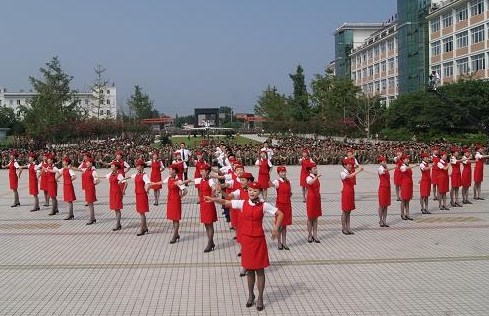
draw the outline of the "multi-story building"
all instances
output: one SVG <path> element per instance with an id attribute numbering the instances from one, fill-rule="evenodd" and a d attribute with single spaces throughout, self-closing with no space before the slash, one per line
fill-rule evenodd
<path id="1" fill-rule="evenodd" d="M 85 115 L 96 118 L 105 119 L 115 119 L 117 116 L 117 106 L 116 89 L 113 85 L 109 87 L 104 87 L 98 91 L 84 92 L 76 92 L 75 97 L 79 104 L 81 109 L 85 111 Z M 37 94 L 31 90 L 27 92 L 22 90 L 18 92 L 10 92 L 5 88 L 0 87 L 0 106 L 6 106 L 12 108 L 16 114 L 20 114 L 19 107 L 27 105 L 29 100 Z"/>
<path id="2" fill-rule="evenodd" d="M 488 35 L 489 29 L 489 0 L 448 0 L 431 7 L 430 13 L 427 17 L 430 30 L 429 42 L 430 46 L 429 55 L 430 66 L 431 70 L 435 70 L 440 75 L 442 84 L 456 81 L 462 77 L 479 78 L 489 78 L 489 73 L 486 61 L 489 57 L 489 39 Z"/>
<path id="3" fill-rule="evenodd" d="M 351 78 L 355 84 L 361 88 L 363 93 L 370 96 L 378 95 L 388 105 L 398 94 L 398 47 L 397 24 L 393 22 L 386 25 L 382 28 L 369 36 L 362 45 L 352 50 L 350 57 L 351 59 Z"/>
<path id="4" fill-rule="evenodd" d="M 340 77 L 351 77 L 351 53 L 353 49 L 363 44 L 365 40 L 373 33 L 384 27 L 382 23 L 345 23 L 337 28 L 334 33 L 335 39 L 335 58 L 334 62 L 335 70 L 335 74 Z"/>

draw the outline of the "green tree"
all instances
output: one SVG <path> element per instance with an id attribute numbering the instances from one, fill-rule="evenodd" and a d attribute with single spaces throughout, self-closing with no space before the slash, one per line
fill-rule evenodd
<path id="1" fill-rule="evenodd" d="M 70 85 L 73 77 L 68 75 L 63 71 L 58 57 L 54 57 L 51 61 L 46 64 L 46 68 L 39 68 L 43 79 L 37 79 L 33 77 L 29 77 L 32 86 L 36 93 L 34 97 L 28 101 L 28 104 L 20 107 L 21 113 L 24 119 L 23 121 L 27 135 L 34 137 L 41 140 L 54 140 L 68 137 L 75 132 L 73 129 L 73 122 L 76 121 L 80 114 L 78 102 L 75 97 L 75 91 L 71 90 Z"/>
<path id="2" fill-rule="evenodd" d="M 290 99 L 290 113 L 293 119 L 300 122 L 306 121 L 310 119 L 310 114 L 309 97 L 305 83 L 305 79 L 302 67 L 298 64 L 295 74 L 289 74 L 289 76 L 293 82 L 293 95 Z"/>
<path id="3" fill-rule="evenodd" d="M 153 102 L 148 95 L 142 92 L 142 88 L 136 84 L 134 92 L 130 97 L 127 102 L 127 104 L 135 119 L 140 120 L 154 117 L 158 116 L 158 112 L 153 108 Z"/>
<path id="4" fill-rule="evenodd" d="M 276 87 L 272 87 L 268 86 L 262 93 L 254 107 L 255 114 L 266 118 L 269 120 L 265 127 L 275 130 L 287 130 L 290 126 L 287 125 L 291 122 L 290 114 L 290 109 L 289 104 L 287 98 L 283 95 L 278 93 Z"/>

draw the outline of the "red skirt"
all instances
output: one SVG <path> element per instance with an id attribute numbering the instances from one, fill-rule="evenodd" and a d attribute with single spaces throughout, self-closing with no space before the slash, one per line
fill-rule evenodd
<path id="1" fill-rule="evenodd" d="M 401 191 L 400 196 L 401 194 L 401 200 L 406 201 L 410 201 L 413 197 L 413 183 L 409 183 L 405 184 L 401 184 Z"/>
<path id="2" fill-rule="evenodd" d="M 262 189 L 268 189 L 270 186 L 270 174 L 258 174 L 258 182 L 260 185 Z"/>
<path id="3" fill-rule="evenodd" d="M 341 195 L 341 201 L 342 211 L 350 211 L 355 210 L 356 207 L 355 206 L 354 191 L 352 190 L 342 190 Z"/>
<path id="4" fill-rule="evenodd" d="M 15 175 L 9 175 L 9 179 L 10 189 L 13 190 L 17 190 L 18 188 L 18 178 L 17 174 L 13 174 Z"/>
<path id="5" fill-rule="evenodd" d="M 483 165 L 482 167 L 478 167 L 476 163 L 476 167 L 474 169 L 474 182 L 477 183 L 481 183 L 483 180 Z"/>
<path id="6" fill-rule="evenodd" d="M 44 191 L 48 191 L 47 178 L 47 176 L 46 175 L 42 173 L 40 179 L 40 190 Z"/>
<path id="7" fill-rule="evenodd" d="M 281 226 L 283 227 L 288 226 L 292 224 L 292 207 L 290 202 L 288 203 L 276 203 L 276 207 L 283 213 L 283 218 Z"/>
<path id="8" fill-rule="evenodd" d="M 438 174 L 438 192 L 441 193 L 445 193 L 449 192 L 449 178 L 447 173 L 445 172 Z"/>
<path id="9" fill-rule="evenodd" d="M 136 193 L 136 209 L 137 213 L 143 214 L 149 212 L 149 201 L 148 196 L 146 192 L 142 192 L 140 193 Z"/>
<path id="10" fill-rule="evenodd" d="M 390 187 L 379 187 L 378 192 L 379 207 L 387 207 L 391 205 L 391 191 Z"/>
<path id="11" fill-rule="evenodd" d="M 167 205 L 167 219 L 169 220 L 176 221 L 180 221 L 182 213 L 181 208 L 181 200 L 177 199 L 179 200 L 168 200 Z"/>
<path id="12" fill-rule="evenodd" d="M 435 185 L 439 185 L 439 171 L 436 169 L 432 169 L 431 180 L 432 184 Z"/>
<path id="13" fill-rule="evenodd" d="M 119 210 L 123 209 L 123 197 L 122 192 L 118 189 L 117 188 L 114 190 L 110 190 L 109 205 L 109 209 L 112 210 Z"/>
<path id="14" fill-rule="evenodd" d="M 420 186 L 420 196 L 424 198 L 429 197 L 431 193 L 431 181 L 428 181 L 424 180 L 426 181 L 421 181 Z"/>
<path id="15" fill-rule="evenodd" d="M 451 176 L 451 186 L 452 188 L 456 188 L 460 187 L 462 183 L 461 174 L 462 173 L 452 173 Z"/>
<path id="16" fill-rule="evenodd" d="M 302 187 L 306 187 L 307 185 L 306 178 L 308 177 L 309 173 L 306 171 L 302 169 L 301 168 L 300 179 L 300 186 Z"/>
<path id="17" fill-rule="evenodd" d="M 96 193 L 95 184 L 91 183 L 86 183 L 85 186 L 85 202 L 90 203 L 94 203 L 96 200 L 97 202 Z"/>
<path id="18" fill-rule="evenodd" d="M 396 168 L 394 171 L 394 179 L 393 181 L 395 186 L 399 186 L 401 185 L 402 173 L 401 171 Z"/>
<path id="19" fill-rule="evenodd" d="M 462 170 L 462 174 L 461 185 L 465 188 L 467 188 L 471 186 L 472 178 L 471 170 L 467 170 L 466 172 L 465 167 L 463 171 Z"/>
<path id="20" fill-rule="evenodd" d="M 202 224 L 211 224 L 217 221 L 217 213 L 215 205 L 215 203 L 211 202 L 200 201 L 200 220 Z"/>
<path id="21" fill-rule="evenodd" d="M 155 174 L 152 173 L 150 179 L 151 182 L 160 182 L 162 179 L 161 173 L 159 172 Z M 156 190 L 160 190 L 162 189 L 162 185 L 161 184 L 159 185 L 153 185 L 152 184 L 151 189 Z"/>
<path id="22" fill-rule="evenodd" d="M 320 196 L 314 196 L 308 195 L 306 201 L 306 210 L 308 219 L 311 220 L 315 219 L 320 216 L 322 216 L 322 212 L 321 201 Z"/>
<path id="23" fill-rule="evenodd" d="M 63 185 L 63 198 L 65 202 L 72 202 L 76 200 L 76 198 L 74 188 L 72 184 L 70 185 Z"/>
<path id="24" fill-rule="evenodd" d="M 38 182 L 37 178 L 30 178 L 29 181 L 29 194 L 34 196 L 39 194 Z"/>
<path id="25" fill-rule="evenodd" d="M 57 196 L 57 182 L 48 182 L 47 185 L 48 196 L 51 198 L 56 198 Z"/>
<path id="26" fill-rule="evenodd" d="M 267 246 L 265 236 L 254 236 L 242 235 L 241 238 L 242 241 L 241 246 L 241 264 L 243 268 L 250 270 L 258 270 L 266 268 L 270 265 Z"/>

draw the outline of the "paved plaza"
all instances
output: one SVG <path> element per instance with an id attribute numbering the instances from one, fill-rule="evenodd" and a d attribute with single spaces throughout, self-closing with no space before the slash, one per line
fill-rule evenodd
<path id="1" fill-rule="evenodd" d="M 23 173 L 20 183 L 21 207 L 11 208 L 14 196 L 8 189 L 8 173 L 0 170 L 0 256 L 0 315 L 279 315 L 487 315 L 489 308 L 489 178 L 483 184 L 483 195 L 487 200 L 447 211 L 438 211 L 434 201 L 430 200 L 432 215 L 420 215 L 417 185 L 419 170 L 415 170 L 415 199 L 411 203 L 411 211 L 414 221 L 401 221 L 398 201 L 394 199 L 387 218 L 390 228 L 379 228 L 377 212 L 377 166 L 371 165 L 357 177 L 356 198 L 357 209 L 352 214 L 352 228 L 356 235 L 346 236 L 341 233 L 340 212 L 341 166 L 320 166 L 322 199 L 324 216 L 319 221 L 320 244 L 307 243 L 305 206 L 298 187 L 299 166 L 288 167 L 293 187 L 293 226 L 289 227 L 288 242 L 291 251 L 279 250 L 269 236 L 272 218 L 265 219 L 271 267 L 266 270 L 265 309 L 259 313 L 255 307 L 246 308 L 247 290 L 246 278 L 239 278 L 240 263 L 232 233 L 221 216 L 216 226 L 216 250 L 205 254 L 206 239 L 204 229 L 200 222 L 195 188 L 190 187 L 189 193 L 184 199 L 180 241 L 170 246 L 171 223 L 165 220 L 165 203 L 154 207 L 150 192 L 149 235 L 136 237 L 139 219 L 135 212 L 134 187 L 131 182 L 125 197 L 121 232 L 113 232 L 114 218 L 108 207 L 108 183 L 103 180 L 97 187 L 96 224 L 86 227 L 87 216 L 80 187 L 80 178 L 75 181 L 78 200 L 75 204 L 75 221 L 63 221 L 67 213 L 66 205 L 60 196 L 60 214 L 49 217 L 47 208 L 31 213 L 32 199 L 27 192 L 27 172 Z M 275 192 L 270 190 L 269 200 L 274 202 Z M 165 188 L 162 193 L 162 201 L 167 197 Z M 255 175 L 257 168 L 249 168 Z M 100 176 L 108 170 L 99 170 Z"/>

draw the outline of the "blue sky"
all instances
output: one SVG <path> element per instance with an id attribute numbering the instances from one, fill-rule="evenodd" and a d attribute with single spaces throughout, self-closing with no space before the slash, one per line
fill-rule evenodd
<path id="1" fill-rule="evenodd" d="M 292 86 L 288 74 L 294 72 L 299 63 L 304 68 L 308 84 L 314 74 L 323 73 L 325 65 L 334 58 L 334 41 L 332 32 L 344 22 L 380 22 L 388 20 L 396 12 L 396 1 L 392 0 L 226 0 L 182 0 L 176 1 L 154 0 L 128 1 L 104 0 L 21 0 L 4 0 L 0 5 L 2 16 L 0 20 L 0 85 L 11 91 L 30 88 L 28 76 L 39 76 L 39 69 L 54 56 L 58 56 L 65 71 L 74 77 L 72 89 L 86 90 L 95 78 L 94 67 L 99 64 L 106 68 L 105 77 L 116 84 L 119 106 L 134 92 L 134 85 L 139 84 L 152 99 L 157 110 L 173 116 L 192 114 L 195 107 L 232 106 L 235 112 L 252 112 L 258 96 L 269 85 L 276 86 L 282 93 L 291 94 Z"/>

